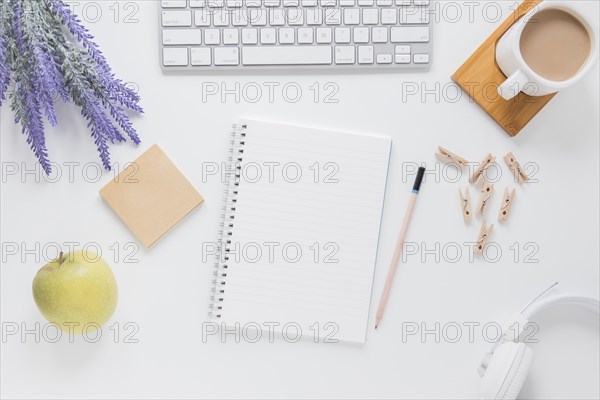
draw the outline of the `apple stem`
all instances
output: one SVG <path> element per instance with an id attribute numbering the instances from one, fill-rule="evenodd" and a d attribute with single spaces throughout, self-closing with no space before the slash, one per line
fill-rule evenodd
<path id="1" fill-rule="evenodd" d="M 59 265 L 63 263 L 65 260 L 66 259 L 62 256 L 64 255 L 63 251 L 60 251 L 58 261 Z"/>

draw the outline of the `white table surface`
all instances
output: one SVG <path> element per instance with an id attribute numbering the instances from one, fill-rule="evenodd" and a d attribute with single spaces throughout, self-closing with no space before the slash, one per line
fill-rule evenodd
<path id="1" fill-rule="evenodd" d="M 120 165 L 133 160 L 154 142 L 160 145 L 204 196 L 205 203 L 150 250 L 138 247 L 131 233 L 102 201 L 97 191 L 112 178 L 111 172 L 94 179 L 99 163 L 89 132 L 74 105 L 59 105 L 60 127 L 47 129 L 47 146 L 61 176 L 49 183 L 39 172 L 25 173 L 38 167 L 6 104 L 1 110 L 2 208 L 1 318 L 3 325 L 35 330 L 36 323 L 46 326 L 31 296 L 31 282 L 38 268 L 57 252 L 55 244 L 98 244 L 113 267 L 119 286 L 119 305 L 97 344 L 83 341 L 50 343 L 44 334 L 37 343 L 34 334 L 5 336 L 1 345 L 1 395 L 6 398 L 100 398 L 289 397 L 476 398 L 478 393 L 477 365 L 489 347 L 481 330 L 485 323 L 501 323 L 551 282 L 560 281 L 560 291 L 599 296 L 599 81 L 598 66 L 576 86 L 557 95 L 516 138 L 511 138 L 463 94 L 458 100 L 450 76 L 498 24 L 494 11 L 499 7 L 504 17 L 517 2 L 439 3 L 434 35 L 434 63 L 428 73 L 273 73 L 165 76 L 158 67 L 158 10 L 155 1 L 81 1 L 77 6 L 118 76 L 139 86 L 146 114 L 133 119 L 144 143 L 137 148 L 131 143 L 112 146 L 112 160 Z M 399 268 L 382 327 L 377 332 L 370 328 L 365 345 L 332 344 L 262 340 L 255 344 L 210 338 L 203 344 L 200 330 L 206 316 L 213 262 L 202 262 L 199 252 L 202 243 L 214 241 L 219 222 L 222 186 L 218 179 L 202 181 L 201 162 L 222 162 L 226 157 L 231 123 L 240 115 L 348 130 L 388 134 L 394 140 L 374 286 L 370 327 L 414 177 L 402 173 L 415 163 L 426 162 L 432 170 L 437 164 L 433 153 L 440 144 L 475 162 L 489 152 L 495 153 L 503 172 L 487 216 L 494 221 L 503 187 L 512 183 L 501 157 L 509 151 L 536 168 L 538 182 L 519 186 L 510 222 L 494 225 L 493 238 L 503 253 L 496 262 L 470 261 L 466 248 L 457 263 L 434 255 L 412 256 Z M 540 318 L 534 364 L 522 394 L 534 398 L 599 398 L 598 318 L 582 310 L 558 309 Z M 428 249 L 476 240 L 480 220 L 466 227 L 459 211 L 457 187 L 467 185 L 466 175 L 458 184 L 430 175 L 423 187 L 408 240 Z M 263 87 L 263 96 L 255 104 L 244 98 L 209 96 L 202 101 L 203 85 L 231 88 Z M 433 330 L 438 322 L 449 336 L 455 323 L 463 327 L 461 339 L 454 343 L 429 333 L 422 341 L 418 334 L 402 341 L 402 331 L 413 324 Z M 282 86 L 299 86 L 303 94 L 296 103 L 285 101 Z M 409 86 L 433 91 L 424 97 L 402 95 Z M 578 1 L 591 16 L 599 14 L 597 1 Z M 335 88 L 334 103 L 324 102 L 328 82 Z M 132 344 L 123 338 L 132 326 L 139 327 Z M 466 324 L 478 323 L 471 341 Z M 268 97 L 268 85 L 275 85 L 273 102 Z M 311 87 L 322 88 L 316 102 Z M 534 263 L 524 262 L 534 248 Z M 515 263 L 514 242 L 520 250 Z M 133 249 L 133 263 L 125 259 Z"/>

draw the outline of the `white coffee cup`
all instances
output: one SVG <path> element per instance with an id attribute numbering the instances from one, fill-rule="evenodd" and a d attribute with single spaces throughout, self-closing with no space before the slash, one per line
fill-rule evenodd
<path id="1" fill-rule="evenodd" d="M 499 67 L 508 78 L 498 87 L 498 92 L 506 101 L 512 98 L 522 91 L 531 96 L 541 96 L 557 92 L 572 85 L 581 79 L 593 66 L 598 58 L 598 35 L 596 27 L 579 11 L 567 2 L 561 1 L 543 1 L 517 21 L 513 25 L 499 40 L 496 47 L 496 61 Z M 529 22 L 540 12 L 549 9 L 557 9 L 568 13 L 579 21 L 586 29 L 591 41 L 591 48 L 587 59 L 575 75 L 564 81 L 555 81 L 544 78 L 534 71 L 526 62 L 521 52 L 521 38 L 523 31 Z"/>

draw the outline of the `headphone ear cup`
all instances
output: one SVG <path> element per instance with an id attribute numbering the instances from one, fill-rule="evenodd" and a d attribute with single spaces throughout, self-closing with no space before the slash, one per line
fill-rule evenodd
<path id="1" fill-rule="evenodd" d="M 516 399 L 519 394 L 528 375 L 533 359 L 533 349 L 523 343 L 519 343 L 523 348 L 520 361 L 517 366 L 511 379 L 507 379 L 507 386 L 504 388 L 505 392 L 503 399 Z"/>
<path id="2" fill-rule="evenodd" d="M 522 343 L 507 342 L 502 344 L 495 350 L 483 377 L 481 381 L 481 395 L 482 399 L 493 399 L 514 400 L 518 395 L 526 379 L 533 357 L 533 350 Z"/>

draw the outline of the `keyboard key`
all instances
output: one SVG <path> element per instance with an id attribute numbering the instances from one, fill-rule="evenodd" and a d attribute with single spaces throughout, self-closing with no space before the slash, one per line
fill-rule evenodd
<path id="1" fill-rule="evenodd" d="M 337 2 L 337 0 L 320 0 L 320 3 L 322 7 L 335 7 Z"/>
<path id="2" fill-rule="evenodd" d="M 411 46 L 409 45 L 396 45 L 395 48 L 395 54 L 410 54 L 411 52 Z"/>
<path id="3" fill-rule="evenodd" d="M 430 4 L 430 0 L 414 0 L 414 5 L 419 6 L 428 6 Z"/>
<path id="4" fill-rule="evenodd" d="M 299 8 L 290 8 L 292 9 L 288 9 L 288 24 L 291 26 L 296 26 L 303 25 L 304 23 L 304 18 L 303 9 Z"/>
<path id="5" fill-rule="evenodd" d="M 171 29 L 169 30 L 163 30 L 163 45 L 201 45 L 201 30 L 197 29 Z"/>
<path id="6" fill-rule="evenodd" d="M 401 7 L 399 13 L 399 24 L 429 24 L 429 11 L 427 7 Z"/>
<path id="7" fill-rule="evenodd" d="M 374 5 L 374 1 L 372 0 L 358 0 L 358 5 L 361 6 L 372 6 Z"/>
<path id="8" fill-rule="evenodd" d="M 262 3 L 261 0 L 246 0 L 246 7 L 261 7 Z"/>
<path id="9" fill-rule="evenodd" d="M 256 28 L 246 28 L 242 29 L 242 43 L 245 44 L 257 44 L 258 40 L 258 33 Z"/>
<path id="10" fill-rule="evenodd" d="M 191 62 L 192 66 L 210 66 L 212 62 L 211 57 L 211 49 L 206 47 L 204 48 L 191 48 Z"/>
<path id="11" fill-rule="evenodd" d="M 429 54 L 414 54 L 413 57 L 413 62 L 416 64 L 425 64 L 429 63 Z"/>
<path id="12" fill-rule="evenodd" d="M 187 26 L 192 26 L 192 16 L 190 11 L 162 11 L 162 26 L 166 27 Z"/>
<path id="13" fill-rule="evenodd" d="M 347 25 L 355 25 L 359 24 L 360 14 L 360 10 L 358 9 L 344 9 L 344 23 Z"/>
<path id="14" fill-rule="evenodd" d="M 381 23 L 385 25 L 388 24 L 396 24 L 397 22 L 397 10 L 393 8 L 385 8 L 381 10 Z"/>
<path id="15" fill-rule="evenodd" d="M 332 43 L 332 28 L 317 28 L 316 31 L 316 42 L 321 44 L 324 43 Z"/>
<path id="16" fill-rule="evenodd" d="M 373 64 L 374 60 L 374 50 L 373 46 L 358 46 L 358 63 L 361 64 Z"/>
<path id="17" fill-rule="evenodd" d="M 207 0 L 208 7 L 213 8 L 220 8 L 224 7 L 224 0 Z"/>
<path id="18" fill-rule="evenodd" d="M 188 48 L 163 48 L 163 66 L 188 66 Z"/>
<path id="19" fill-rule="evenodd" d="M 205 44 L 209 45 L 213 45 L 220 44 L 220 30 L 218 29 L 204 29 L 204 40 Z"/>
<path id="20" fill-rule="evenodd" d="M 239 33 L 238 29 L 234 29 L 230 28 L 228 29 L 224 29 L 223 32 L 223 43 L 226 45 L 237 45 L 239 42 Z"/>
<path id="21" fill-rule="evenodd" d="M 335 64 L 355 64 L 355 46 L 335 46 Z"/>
<path id="22" fill-rule="evenodd" d="M 393 4 L 393 0 L 376 0 L 377 7 L 378 6 L 392 6 Z"/>
<path id="23" fill-rule="evenodd" d="M 235 9 L 237 10 L 232 10 L 230 18 L 233 26 L 247 26 L 248 24 L 248 10 L 246 9 Z"/>
<path id="24" fill-rule="evenodd" d="M 355 0 L 339 0 L 340 4 L 340 6 L 345 7 L 350 7 L 355 5 Z"/>
<path id="25" fill-rule="evenodd" d="M 300 2 L 298 1 L 300 0 L 283 0 L 283 3 L 284 7 L 298 7 Z"/>
<path id="26" fill-rule="evenodd" d="M 365 27 L 355 27 L 354 29 L 353 27 L 354 42 L 357 43 L 368 43 L 369 41 L 369 28 Z"/>
<path id="27" fill-rule="evenodd" d="M 323 15 L 322 13 L 324 11 L 320 8 L 310 8 L 305 10 L 305 14 L 306 22 L 307 25 L 322 25 Z"/>
<path id="28" fill-rule="evenodd" d="M 313 33 L 313 28 L 298 28 L 298 43 L 303 44 L 309 44 L 313 43 L 313 37 L 314 31 Z"/>
<path id="29" fill-rule="evenodd" d="M 215 9 L 217 10 L 213 10 L 213 25 L 217 27 L 222 27 L 229 26 L 229 11 L 225 9 Z"/>
<path id="30" fill-rule="evenodd" d="M 304 7 L 316 7 L 317 5 L 317 0 L 301 0 L 301 5 Z"/>
<path id="31" fill-rule="evenodd" d="M 396 54 L 395 57 L 395 63 L 400 64 L 409 64 L 411 60 L 411 58 L 410 54 Z"/>
<path id="32" fill-rule="evenodd" d="M 211 21 L 212 11 L 206 10 L 198 10 L 200 11 L 195 11 L 194 14 L 195 26 L 205 26 L 207 27 L 211 25 Z"/>
<path id="33" fill-rule="evenodd" d="M 269 24 L 272 26 L 284 26 L 286 22 L 285 19 L 285 14 L 283 9 L 271 9 L 269 12 Z"/>
<path id="34" fill-rule="evenodd" d="M 262 28 L 260 31 L 260 40 L 261 44 L 275 44 L 276 42 L 276 29 L 272 28 Z"/>
<path id="35" fill-rule="evenodd" d="M 390 54 L 378 54 L 376 58 L 377 63 L 380 64 L 391 64 L 392 62 L 392 55 Z"/>
<path id="36" fill-rule="evenodd" d="M 263 0 L 263 3 L 265 7 L 278 7 L 281 5 L 281 1 L 279 0 Z"/>
<path id="37" fill-rule="evenodd" d="M 368 25 L 374 25 L 378 24 L 379 20 L 379 10 L 376 8 L 372 8 L 370 9 L 363 9 L 363 24 Z"/>
<path id="38" fill-rule="evenodd" d="M 266 26 L 267 22 L 267 10 L 261 9 L 250 9 L 249 17 L 249 21 L 251 25 L 256 26 Z"/>
<path id="39" fill-rule="evenodd" d="M 373 43 L 386 43 L 388 40 L 388 28 L 386 27 L 373 27 L 372 30 L 372 39 Z"/>
<path id="40" fill-rule="evenodd" d="M 185 8 L 187 4 L 186 5 L 187 1 L 185 0 L 162 0 L 160 5 L 164 8 Z"/>
<path id="41" fill-rule="evenodd" d="M 215 47 L 214 50 L 214 61 L 215 65 L 239 65 L 239 47 Z"/>
<path id="42" fill-rule="evenodd" d="M 227 7 L 234 8 L 238 8 L 242 7 L 243 3 L 243 1 L 241 0 L 226 0 Z"/>
<path id="43" fill-rule="evenodd" d="M 411 4 L 411 0 L 395 0 L 395 4 L 398 6 L 410 6 Z"/>
<path id="44" fill-rule="evenodd" d="M 342 11 L 338 8 L 329 8 L 324 10 L 325 18 L 325 24 L 330 25 L 340 25 L 341 23 L 342 15 Z"/>
<path id="45" fill-rule="evenodd" d="M 429 27 L 391 27 L 391 43 L 414 42 L 429 42 Z"/>
<path id="46" fill-rule="evenodd" d="M 338 43 L 350 43 L 350 28 L 344 27 L 338 27 L 340 28 L 335 28 L 335 42 Z"/>
<path id="47" fill-rule="evenodd" d="M 332 63 L 332 50 L 331 46 L 284 46 L 259 47 L 246 47 L 242 48 L 242 65 L 327 65 Z"/>
<path id="48" fill-rule="evenodd" d="M 279 29 L 279 43 L 282 44 L 293 44 L 295 41 L 295 32 L 294 28 L 283 28 Z"/>
<path id="49" fill-rule="evenodd" d="M 189 1 L 190 8 L 202 8 L 206 6 L 206 0 L 190 0 L 190 3 Z"/>

